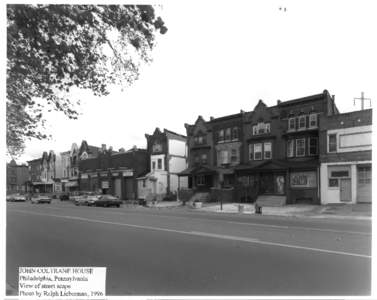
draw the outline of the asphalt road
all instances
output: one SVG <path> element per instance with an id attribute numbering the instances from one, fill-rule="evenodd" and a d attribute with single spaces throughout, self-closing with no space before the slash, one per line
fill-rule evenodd
<path id="1" fill-rule="evenodd" d="M 116 208 L 77 207 L 68 202 L 56 202 L 51 204 L 7 203 L 7 214 L 6 277 L 8 285 L 18 288 L 18 266 L 88 266 L 107 267 L 106 295 L 319 295 L 339 295 L 346 296 L 369 295 L 371 290 L 371 222 L 362 220 L 313 219 L 203 213 L 172 209 L 160 210 L 128 207 Z"/>

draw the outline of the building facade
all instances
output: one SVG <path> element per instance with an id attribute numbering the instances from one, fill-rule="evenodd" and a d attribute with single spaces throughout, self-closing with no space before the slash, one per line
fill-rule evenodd
<path id="1" fill-rule="evenodd" d="M 48 152 L 43 152 L 42 157 L 34 160 L 28 161 L 29 169 L 29 183 L 30 191 L 36 193 L 50 193 L 55 192 L 55 178 L 56 174 L 55 165 L 56 158 L 55 154 L 52 150 Z"/>
<path id="2" fill-rule="evenodd" d="M 189 153 L 189 167 L 179 175 L 189 177 L 189 187 L 197 191 L 213 192 L 219 188 L 232 190 L 231 199 L 241 202 L 253 202 L 260 196 L 264 195 L 279 196 L 284 203 L 320 203 L 319 168 L 319 144 L 320 116 L 331 116 L 339 113 L 333 98 L 326 89 L 323 93 L 283 102 L 278 100 L 277 105 L 268 107 L 261 99 L 253 110 L 219 118 L 212 118 L 207 122 L 201 117 L 192 125 L 185 125 L 187 130 Z"/>
<path id="3" fill-rule="evenodd" d="M 179 181 L 178 173 L 184 170 L 187 166 L 187 155 L 186 136 L 165 129 L 162 131 L 157 127 L 152 135 L 146 134 L 145 136 L 147 140 L 147 150 L 149 157 L 149 168 L 150 172 L 138 178 L 138 199 L 145 199 L 150 194 L 155 195 L 160 198 L 162 198 L 171 194 L 176 194 L 179 186 L 187 186 L 187 183 L 183 181 Z"/>
<path id="4" fill-rule="evenodd" d="M 78 181 L 79 185 L 79 190 L 84 191 L 89 191 L 98 192 L 104 194 L 111 194 L 117 196 L 121 199 L 125 200 L 130 199 L 137 199 L 137 178 L 148 171 L 149 163 L 148 152 L 144 149 L 138 149 L 135 147 L 127 151 L 120 149 L 119 152 L 114 152 L 111 148 L 107 150 L 104 144 L 99 151 L 97 157 L 79 160 L 79 177 Z"/>
<path id="5" fill-rule="evenodd" d="M 27 183 L 29 179 L 29 173 L 28 166 L 23 164 L 19 165 L 17 164 L 15 160 L 12 159 L 9 163 L 7 163 L 6 175 L 7 181 L 7 194 L 16 193 L 23 193 L 27 191 Z"/>
<path id="6" fill-rule="evenodd" d="M 83 140 L 79 148 L 76 143 L 73 143 L 70 150 L 60 153 L 61 176 L 62 190 L 65 192 L 71 192 L 79 190 L 79 162 L 86 159 L 97 158 L 99 151 L 99 147 L 89 145 L 86 140 Z"/>
<path id="7" fill-rule="evenodd" d="M 321 147 L 320 154 L 321 176 L 321 201 L 323 204 L 336 203 L 370 203 L 372 199 L 372 109 L 364 110 L 330 116 L 321 116 L 321 125 L 320 139 Z"/>

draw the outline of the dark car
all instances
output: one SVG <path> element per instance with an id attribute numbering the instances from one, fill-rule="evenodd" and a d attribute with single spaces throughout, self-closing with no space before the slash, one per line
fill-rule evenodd
<path id="1" fill-rule="evenodd" d="M 51 204 L 52 197 L 50 196 L 52 195 L 44 194 L 34 194 L 31 198 L 31 203 L 34 204 L 39 204 L 44 203 Z"/>
<path id="2" fill-rule="evenodd" d="M 117 197 L 110 195 L 101 195 L 97 197 L 97 199 L 91 203 L 90 204 L 90 205 L 108 207 L 112 206 L 119 207 L 122 203 L 122 201 Z"/>
<path id="3" fill-rule="evenodd" d="M 61 195 L 60 193 L 59 199 L 62 201 L 69 200 L 69 194 L 67 193 L 62 193 Z"/>

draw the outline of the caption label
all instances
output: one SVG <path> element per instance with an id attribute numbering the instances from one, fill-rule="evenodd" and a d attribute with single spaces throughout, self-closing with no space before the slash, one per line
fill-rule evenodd
<path id="1" fill-rule="evenodd" d="M 19 296 L 26 297 L 40 298 L 69 297 L 78 297 L 88 298 L 105 297 L 106 280 L 106 268 L 102 267 L 19 267 Z"/>

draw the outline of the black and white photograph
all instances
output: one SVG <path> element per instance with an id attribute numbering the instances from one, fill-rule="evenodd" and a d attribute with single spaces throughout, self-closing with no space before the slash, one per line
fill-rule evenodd
<path id="1" fill-rule="evenodd" d="M 56 2 L 52 1 L 6 2 L 2 7 L 3 64 L 6 71 L 2 81 L 5 103 L 2 107 L 6 169 L 3 173 L 2 197 L 2 295 L 4 299 L 110 299 L 117 296 L 153 299 L 261 299 L 343 298 L 372 299 L 375 295 L 373 254 L 372 175 L 373 108 L 377 100 L 376 2 L 371 0 L 359 1 L 290 0 L 182 1 L 154 1 L 148 2 Z"/>

